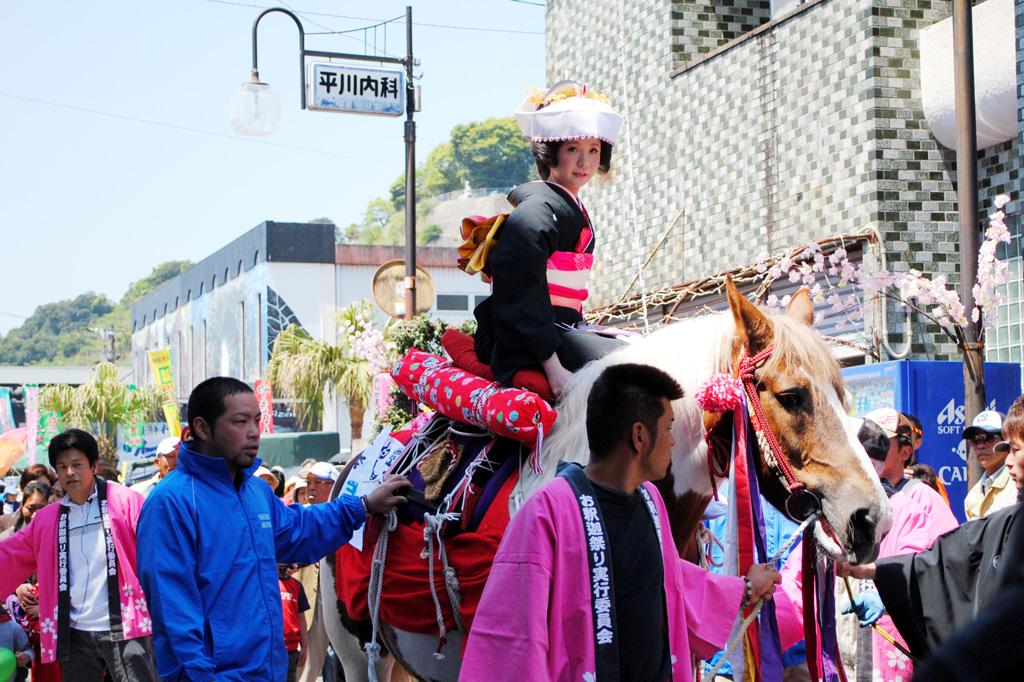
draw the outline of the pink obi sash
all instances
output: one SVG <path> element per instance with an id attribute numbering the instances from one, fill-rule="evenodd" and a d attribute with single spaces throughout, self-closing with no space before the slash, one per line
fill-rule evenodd
<path id="1" fill-rule="evenodd" d="M 594 254 L 584 252 L 592 239 L 592 230 L 588 227 L 582 230 L 575 251 L 555 251 L 547 262 L 547 278 L 550 297 L 553 305 L 570 308 L 582 313 L 583 303 L 589 296 L 587 284 L 594 260 Z"/>

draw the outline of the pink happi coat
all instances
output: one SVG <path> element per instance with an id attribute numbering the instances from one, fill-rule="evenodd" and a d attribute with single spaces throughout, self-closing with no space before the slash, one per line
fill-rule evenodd
<path id="1" fill-rule="evenodd" d="M 43 663 L 51 663 L 56 661 L 58 592 L 57 545 L 58 523 L 60 503 L 52 503 L 37 512 L 29 525 L 0 544 L 0 595 L 10 594 L 33 573 L 37 574 L 39 590 L 40 644 Z M 118 562 L 123 639 L 127 640 L 151 635 L 151 621 L 145 596 L 137 578 L 136 555 L 136 525 L 143 501 L 141 495 L 115 483 L 107 482 L 107 508 L 112 527 L 111 531 Z"/>
<path id="2" fill-rule="evenodd" d="M 591 682 L 595 679 L 595 648 L 586 537 L 578 502 L 568 482 L 558 477 L 531 496 L 511 522 L 501 541 L 468 640 L 460 676 L 461 681 L 552 681 Z M 653 484 L 645 483 L 660 516 L 662 554 L 664 566 L 666 610 L 673 679 L 677 682 L 692 681 L 692 654 L 707 659 L 725 646 L 745 591 L 742 578 L 712 574 L 678 557 L 662 498 Z"/>

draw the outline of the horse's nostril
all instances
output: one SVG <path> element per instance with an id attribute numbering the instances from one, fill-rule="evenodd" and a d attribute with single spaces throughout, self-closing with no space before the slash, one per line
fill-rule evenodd
<path id="1" fill-rule="evenodd" d="M 853 512 L 848 523 L 848 542 L 855 555 L 862 560 L 872 554 L 875 547 L 875 529 L 877 524 L 876 520 L 872 517 L 869 509 L 862 508 Z"/>

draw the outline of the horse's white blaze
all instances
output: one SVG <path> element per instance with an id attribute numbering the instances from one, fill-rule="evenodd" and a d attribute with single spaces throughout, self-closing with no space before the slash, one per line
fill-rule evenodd
<path id="1" fill-rule="evenodd" d="M 853 452 L 855 461 L 865 479 L 872 483 L 873 497 L 879 502 L 868 511 L 876 521 L 874 542 L 878 543 L 891 524 L 891 516 L 888 501 L 878 477 L 870 463 L 867 454 L 857 437 L 859 421 L 848 416 L 834 391 L 828 390 L 828 406 L 834 413 L 842 426 L 849 448 Z M 863 496 L 847 490 L 849 478 L 843 477 L 832 490 L 826 484 L 824 492 L 823 509 L 828 520 L 841 539 L 846 539 L 847 524 L 854 512 L 863 507 Z M 815 536 L 819 543 L 828 553 L 837 558 L 842 557 L 851 561 L 855 558 L 850 555 L 822 530 L 821 525 L 815 525 Z"/>

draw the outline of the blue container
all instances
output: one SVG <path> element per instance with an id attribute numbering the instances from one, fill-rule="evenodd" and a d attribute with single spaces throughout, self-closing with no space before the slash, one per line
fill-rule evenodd
<path id="1" fill-rule="evenodd" d="M 963 366 L 959 361 L 893 361 L 842 369 L 842 373 L 852 397 L 851 414 L 861 416 L 877 408 L 890 407 L 921 419 L 924 431 L 924 442 L 918 453 L 918 461 L 933 466 L 946 488 L 954 514 L 962 523 L 965 519 L 964 502 L 967 492 L 967 444 L 962 438 L 965 422 Z M 1014 399 L 1021 394 L 1021 366 L 1014 363 L 984 363 L 987 407 L 1005 413 Z"/>

